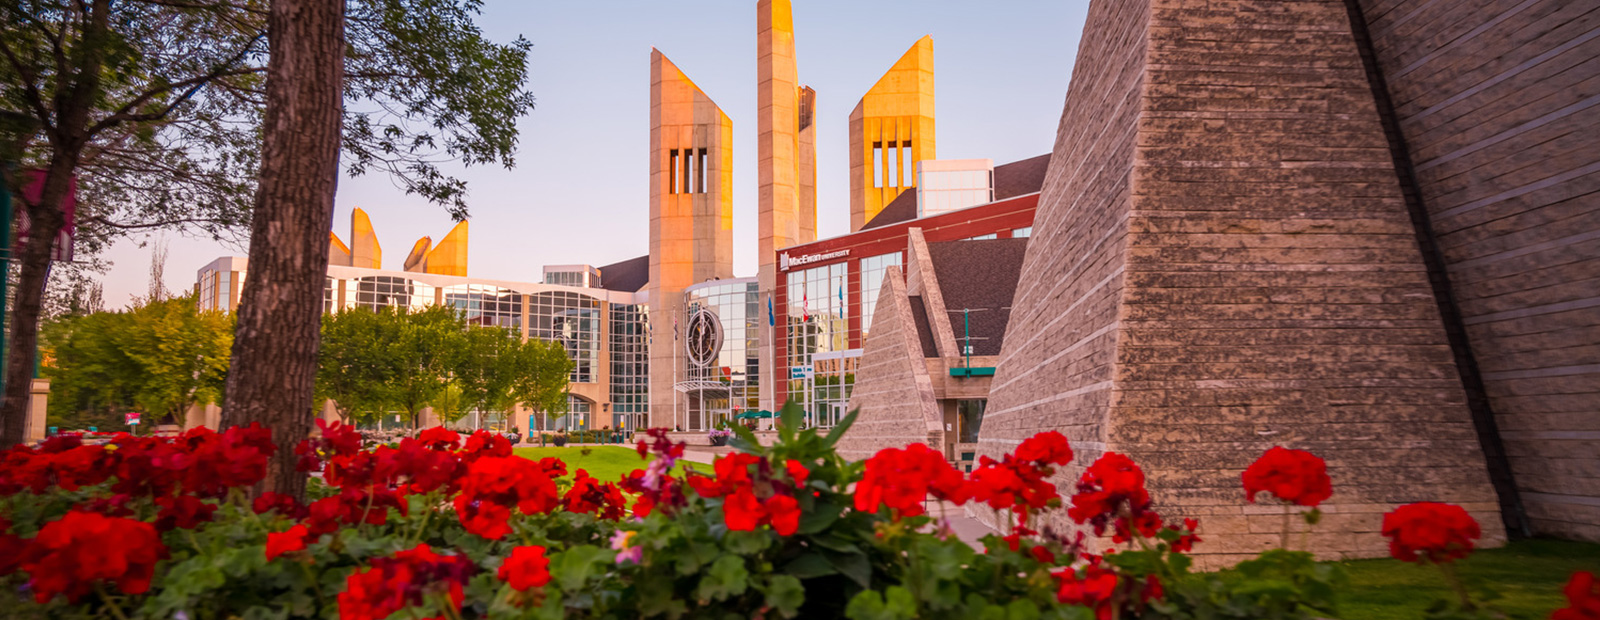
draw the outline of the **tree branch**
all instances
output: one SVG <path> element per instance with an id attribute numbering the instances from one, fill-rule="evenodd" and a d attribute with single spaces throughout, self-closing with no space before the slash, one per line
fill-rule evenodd
<path id="1" fill-rule="evenodd" d="M 265 36 L 264 31 L 256 35 L 231 57 L 206 74 L 146 91 L 124 105 L 111 115 L 95 124 L 89 131 L 90 136 L 96 134 L 100 131 L 123 122 L 142 122 L 157 121 L 163 119 L 179 105 L 191 98 L 208 83 L 225 76 L 240 75 L 265 71 L 262 67 L 243 69 L 227 69 L 243 59 Z M 132 114 L 131 110 L 162 94 L 188 86 L 187 91 L 168 105 L 159 113 Z"/>
<path id="2" fill-rule="evenodd" d="M 0 49 L 24 82 L 24 98 L 27 104 L 33 108 L 33 112 L 40 122 L 45 130 L 54 132 L 55 128 L 51 120 L 51 116 L 35 81 L 37 76 L 27 69 L 16 56 L 14 52 L 4 38 L 0 36 Z"/>

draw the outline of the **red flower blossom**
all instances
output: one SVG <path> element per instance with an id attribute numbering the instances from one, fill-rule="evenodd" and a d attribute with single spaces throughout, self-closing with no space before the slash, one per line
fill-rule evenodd
<path id="1" fill-rule="evenodd" d="M 1113 597 L 1118 584 L 1118 578 L 1115 572 L 1103 568 L 1096 564 L 1091 563 L 1080 571 L 1069 568 L 1062 568 L 1052 573 L 1058 583 L 1057 599 L 1060 603 L 1088 607 L 1094 611 L 1097 620 L 1108 620 L 1113 617 L 1114 605 Z"/>
<path id="2" fill-rule="evenodd" d="M 1044 564 L 1050 565 L 1055 563 L 1055 554 L 1046 547 L 1042 545 L 1033 545 L 1028 550 L 1030 555 L 1037 561 Z"/>
<path id="3" fill-rule="evenodd" d="M 436 554 L 424 543 L 413 549 L 399 552 L 391 558 L 377 558 L 371 561 L 371 567 L 351 574 L 347 579 L 345 591 L 338 595 L 340 620 L 381 620 L 404 608 L 422 603 L 429 594 L 442 593 L 457 611 L 464 599 L 463 587 L 477 566 L 465 556 Z"/>
<path id="4" fill-rule="evenodd" d="M 181 495 L 174 497 L 164 497 L 154 500 L 160 508 L 155 524 L 157 530 L 164 532 L 177 528 L 192 529 L 201 523 L 211 521 L 218 505 L 204 502 L 197 498 L 189 495 Z"/>
<path id="5" fill-rule="evenodd" d="M 441 450 L 452 451 L 460 447 L 460 434 L 440 426 L 425 429 L 419 434 L 418 439 L 423 447 L 432 450 Z"/>
<path id="6" fill-rule="evenodd" d="M 792 497 L 783 495 L 774 495 L 763 502 L 763 509 L 767 516 L 767 520 L 772 526 L 775 532 L 782 536 L 791 536 L 798 530 L 801 514 L 801 510 L 796 499 Z"/>
<path id="7" fill-rule="evenodd" d="M 285 532 L 276 532 L 268 534 L 265 550 L 266 560 L 270 562 L 284 553 L 303 550 L 307 548 L 307 539 L 312 537 L 307 527 L 302 524 L 297 524 Z"/>
<path id="8" fill-rule="evenodd" d="M 854 502 L 856 510 L 863 512 L 876 512 L 884 505 L 895 511 L 896 518 L 918 516 L 925 513 L 924 501 L 930 493 L 939 499 L 962 504 L 969 498 L 962 476 L 946 461 L 941 453 L 921 444 L 912 444 L 903 449 L 889 448 L 880 451 L 866 461 L 863 477 L 856 485 Z"/>
<path id="9" fill-rule="evenodd" d="M 609 483 L 602 483 L 592 477 L 584 469 L 579 469 L 573 485 L 565 494 L 562 501 L 567 511 L 577 513 L 591 513 L 602 519 L 617 520 L 623 516 L 626 505 L 626 499 L 619 488 Z"/>
<path id="10" fill-rule="evenodd" d="M 761 523 L 766 516 L 763 505 L 749 488 L 740 488 L 727 496 L 723 506 L 725 517 L 725 523 L 730 530 L 739 531 L 754 531 Z"/>
<path id="11" fill-rule="evenodd" d="M 1550 620 L 1600 620 L 1600 583 L 1592 572 L 1579 571 L 1574 573 L 1563 591 L 1569 603 L 1568 607 L 1555 611 Z"/>
<path id="12" fill-rule="evenodd" d="M 552 579 L 548 569 L 549 559 L 545 556 L 546 548 L 542 546 L 518 546 L 513 549 L 512 553 L 499 568 L 498 577 L 516 590 L 521 591 L 544 586 Z"/>
<path id="13" fill-rule="evenodd" d="M 1254 503 L 1259 492 L 1266 492 L 1284 501 L 1301 506 L 1316 506 L 1330 497 L 1332 493 L 1331 480 L 1327 473 L 1325 461 L 1307 451 L 1286 449 L 1280 446 L 1274 446 L 1242 473 L 1243 484 L 1248 500 Z"/>
<path id="14" fill-rule="evenodd" d="M 1481 537 L 1480 525 L 1460 506 L 1429 502 L 1419 502 L 1402 506 L 1384 515 L 1381 533 L 1390 539 L 1391 556 L 1407 562 L 1445 563 L 1466 557 L 1472 552 L 1475 540 Z"/>
<path id="15" fill-rule="evenodd" d="M 509 457 L 513 454 L 512 447 L 508 439 L 503 436 L 480 429 L 467 438 L 464 446 L 459 455 L 464 462 L 471 463 L 481 458 L 490 457 Z"/>
<path id="16" fill-rule="evenodd" d="M 1175 525 L 1169 526 L 1167 528 L 1180 533 L 1179 537 L 1171 543 L 1171 547 L 1172 551 L 1180 553 L 1187 553 L 1191 551 L 1195 543 L 1202 542 L 1202 540 L 1196 533 L 1198 529 L 1198 520 L 1190 518 L 1185 518 L 1181 528 Z"/>
<path id="17" fill-rule="evenodd" d="M 308 509 L 292 496 L 273 492 L 265 492 L 253 499 L 252 506 L 255 513 L 262 514 L 273 511 L 292 520 L 303 519 L 308 513 Z"/>
<path id="18" fill-rule="evenodd" d="M 46 603 L 61 593 L 74 601 L 91 590 L 97 581 L 114 581 L 121 592 L 128 594 L 142 594 L 149 589 L 155 565 L 167 553 L 156 530 L 150 523 L 72 510 L 58 520 L 46 524 L 28 546 L 22 559 L 22 567 L 31 577 L 30 584 L 39 603 Z"/>
<path id="19" fill-rule="evenodd" d="M 1050 465 L 1065 465 L 1071 462 L 1073 454 L 1067 439 L 1059 431 L 1049 431 L 1037 434 L 1025 440 L 1018 447 L 1014 454 L 1018 460 L 1031 462 L 1039 466 Z"/>
<path id="20" fill-rule="evenodd" d="M 302 440 L 295 448 L 297 459 L 297 470 L 304 472 L 310 472 L 322 469 L 324 460 L 339 456 L 350 456 L 361 451 L 361 437 L 358 431 L 350 425 L 318 419 L 316 422 L 319 436 Z"/>
<path id="21" fill-rule="evenodd" d="M 510 515 L 509 508 L 515 506 L 525 514 L 545 513 L 560 505 L 560 495 L 555 483 L 534 462 L 518 457 L 490 457 L 479 457 L 469 465 L 454 504 L 462 523 L 471 532 L 490 539 L 498 539 L 510 531 L 505 521 Z"/>
<path id="22" fill-rule="evenodd" d="M 809 470 L 800 461 L 793 459 L 788 459 L 785 464 L 786 473 L 787 472 L 797 488 L 805 486 L 809 475 Z"/>
<path id="23" fill-rule="evenodd" d="M 4 577 L 13 573 L 19 568 L 28 540 L 10 533 L 11 523 L 5 516 L 0 516 L 0 577 Z"/>
<path id="24" fill-rule="evenodd" d="M 1108 451 L 1085 470 L 1077 486 L 1078 491 L 1072 498 L 1068 516 L 1079 524 L 1090 523 L 1097 535 L 1103 535 L 1109 524 L 1114 526 L 1116 535 L 1125 541 L 1136 528 L 1142 532 L 1160 527 L 1159 521 L 1153 523 L 1145 515 L 1152 503 L 1144 484 L 1144 476 L 1141 469 L 1128 456 Z"/>

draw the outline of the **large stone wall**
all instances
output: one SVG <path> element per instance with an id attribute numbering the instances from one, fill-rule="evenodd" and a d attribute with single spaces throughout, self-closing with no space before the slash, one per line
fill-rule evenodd
<path id="1" fill-rule="evenodd" d="M 898 447 L 916 443 L 939 445 L 939 432 L 942 419 L 920 342 L 900 268 L 891 267 L 886 270 L 869 334 L 866 338 L 849 409 L 859 411 L 857 420 L 841 439 L 838 447 L 840 454 L 849 459 L 866 459 L 885 447 Z"/>
<path id="2" fill-rule="evenodd" d="M 1080 456 L 1060 480 L 1065 484 L 1103 451 L 1126 452 L 1144 466 L 1159 508 L 1169 516 L 1200 517 L 1205 565 L 1222 565 L 1278 543 L 1279 507 L 1246 504 L 1238 479 L 1243 468 L 1273 444 L 1308 449 L 1328 459 L 1337 490 L 1309 547 L 1326 557 L 1382 556 L 1381 514 L 1399 503 L 1427 500 L 1461 503 L 1483 523 L 1491 545 L 1503 532 L 1492 489 L 1343 2 L 1321 0 L 1111 0 L 1092 3 L 981 437 L 981 452 L 995 455 L 1035 432 L 1057 428 L 1068 434 Z"/>
<path id="3" fill-rule="evenodd" d="M 1432 2 L 1360 0 L 1360 5 L 1426 213 L 1448 273 L 1451 288 L 1526 510 L 1535 532 L 1600 541 L 1600 261 L 1600 39 L 1600 3 L 1553 0 L 1463 0 Z"/>

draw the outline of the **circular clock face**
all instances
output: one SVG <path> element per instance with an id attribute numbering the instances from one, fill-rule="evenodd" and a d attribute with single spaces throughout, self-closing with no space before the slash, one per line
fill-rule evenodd
<path id="1" fill-rule="evenodd" d="M 722 345 L 723 335 L 719 319 L 709 308 L 701 308 L 691 315 L 688 321 L 686 342 L 687 352 L 690 362 L 699 367 L 712 366 L 716 361 Z"/>

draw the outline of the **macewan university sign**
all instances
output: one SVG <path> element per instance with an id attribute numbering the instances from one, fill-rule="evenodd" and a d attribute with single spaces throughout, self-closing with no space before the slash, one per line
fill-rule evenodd
<path id="1" fill-rule="evenodd" d="M 835 251 L 822 253 L 803 255 L 792 257 L 786 252 L 780 254 L 779 258 L 780 270 L 787 271 L 794 267 L 798 267 L 817 262 L 850 255 L 849 249 Z"/>

